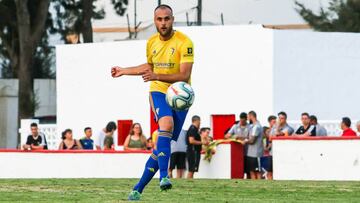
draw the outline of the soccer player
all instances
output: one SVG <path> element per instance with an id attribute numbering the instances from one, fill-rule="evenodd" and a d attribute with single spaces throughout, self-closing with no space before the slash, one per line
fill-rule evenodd
<path id="1" fill-rule="evenodd" d="M 149 38 L 147 45 L 147 63 L 138 66 L 125 68 L 121 67 L 113 67 L 111 70 L 112 77 L 120 77 L 126 75 L 141 75 L 145 83 L 150 81 L 150 103 L 156 119 L 159 125 L 158 134 L 157 146 L 146 163 L 144 172 L 140 180 L 135 186 L 129 196 L 129 200 L 139 200 L 144 187 L 148 184 L 156 172 L 160 170 L 160 190 L 166 190 L 171 189 L 172 185 L 168 176 L 168 165 L 171 152 L 170 145 L 171 140 L 177 140 L 188 111 L 175 111 L 170 108 L 166 102 L 165 97 L 167 89 L 172 83 L 180 81 L 190 82 L 190 78 L 194 59 L 192 42 L 187 36 L 180 32 L 173 30 L 173 26 L 174 18 L 172 8 L 167 5 L 160 5 L 154 9 L 154 22 L 157 29 L 158 33 Z"/>

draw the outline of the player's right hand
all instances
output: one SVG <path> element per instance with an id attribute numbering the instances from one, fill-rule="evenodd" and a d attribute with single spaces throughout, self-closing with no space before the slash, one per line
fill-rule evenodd
<path id="1" fill-rule="evenodd" d="M 111 68 L 111 76 L 114 78 L 122 76 L 122 68 L 118 67 L 119 66 L 115 66 Z"/>

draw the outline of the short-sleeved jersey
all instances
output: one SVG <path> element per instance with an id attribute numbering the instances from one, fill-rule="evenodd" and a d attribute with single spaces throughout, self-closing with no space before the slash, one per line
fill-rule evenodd
<path id="1" fill-rule="evenodd" d="M 153 70 L 155 74 L 175 74 L 180 72 L 180 64 L 189 62 L 192 63 L 194 62 L 194 53 L 193 44 L 191 40 L 185 35 L 179 31 L 175 31 L 173 36 L 167 41 L 162 41 L 158 33 L 149 38 L 146 51 L 147 53 L 147 63 L 152 64 L 153 66 Z M 170 85 L 170 83 L 163 82 L 159 81 L 152 81 L 150 85 L 150 92 L 161 92 L 166 94 L 167 89 Z M 187 82 L 190 83 L 190 81 Z"/>

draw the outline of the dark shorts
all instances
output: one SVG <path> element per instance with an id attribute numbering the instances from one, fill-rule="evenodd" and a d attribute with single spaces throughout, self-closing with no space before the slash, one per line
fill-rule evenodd
<path id="1" fill-rule="evenodd" d="M 268 172 L 272 172 L 273 171 L 272 160 L 272 156 L 263 156 L 265 157 L 261 157 L 261 167 Z"/>
<path id="2" fill-rule="evenodd" d="M 173 169 L 177 168 L 175 169 L 186 169 L 186 152 L 175 152 L 171 154 L 170 160 L 170 164 L 169 169 L 173 170 Z"/>
<path id="3" fill-rule="evenodd" d="M 246 165 L 247 169 L 246 171 L 253 172 L 260 172 L 261 170 L 260 162 L 260 158 L 250 157 L 245 157 L 246 161 Z"/>
<path id="4" fill-rule="evenodd" d="M 178 141 L 177 140 L 179 135 L 181 131 L 187 115 L 188 111 L 189 110 L 181 111 L 176 111 L 171 108 L 167 103 L 166 100 L 166 96 L 164 93 L 158 92 L 151 92 L 150 95 L 150 104 L 152 108 L 153 114 L 154 112 L 156 123 L 161 118 L 165 116 L 169 116 L 173 117 L 174 126 L 173 127 L 173 133 L 172 140 Z M 161 130 L 163 129 L 158 129 Z"/>
<path id="5" fill-rule="evenodd" d="M 187 153 L 188 167 L 188 171 L 191 172 L 198 172 L 201 156 L 201 153 L 197 151 L 193 150 L 193 151 L 188 150 Z"/>

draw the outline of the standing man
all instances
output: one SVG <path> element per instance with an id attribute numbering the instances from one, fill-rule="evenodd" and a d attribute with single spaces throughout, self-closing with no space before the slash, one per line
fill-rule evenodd
<path id="1" fill-rule="evenodd" d="M 317 117 L 315 115 L 311 115 L 310 118 L 310 124 L 316 128 L 316 136 L 327 136 L 327 131 L 324 127 L 319 124 L 318 123 Z"/>
<path id="2" fill-rule="evenodd" d="M 194 173 L 199 171 L 198 170 L 199 166 L 201 157 L 201 152 L 202 146 L 201 137 L 199 133 L 200 123 L 200 117 L 196 115 L 192 117 L 192 124 L 189 128 L 187 132 L 186 139 L 187 145 L 187 149 L 188 169 L 188 173 L 187 178 L 189 179 L 193 179 Z"/>
<path id="3" fill-rule="evenodd" d="M 186 140 L 187 131 L 182 130 L 179 136 L 177 141 L 171 141 L 171 153 L 169 171 L 169 177 L 173 179 L 173 171 L 176 167 L 176 178 L 183 178 L 185 172 L 186 166 L 186 153 L 187 149 Z"/>
<path id="4" fill-rule="evenodd" d="M 23 149 L 26 150 L 40 150 L 47 149 L 47 144 L 46 139 L 44 134 L 39 132 L 38 130 L 38 126 L 36 123 L 32 123 L 30 126 L 31 130 L 31 136 L 30 134 L 27 138 L 26 144 L 23 145 Z"/>
<path id="5" fill-rule="evenodd" d="M 356 132 L 351 129 L 351 121 L 349 117 L 343 117 L 342 120 L 341 124 L 341 128 L 343 131 L 342 136 L 357 136 Z"/>
<path id="6" fill-rule="evenodd" d="M 287 114 L 284 112 L 279 112 L 278 115 L 278 123 L 272 128 L 270 132 L 270 136 L 290 136 L 294 133 L 294 129 L 289 125 L 288 126 L 287 119 Z"/>
<path id="7" fill-rule="evenodd" d="M 312 126 L 310 122 L 310 115 L 307 113 L 305 112 L 301 114 L 301 121 L 303 125 L 299 127 L 295 133 L 296 135 L 301 136 L 316 136 L 316 126 Z"/>
<path id="8" fill-rule="evenodd" d="M 230 130 L 229 130 L 225 136 L 225 139 L 233 138 L 243 140 L 247 138 L 248 138 L 249 130 L 249 126 L 247 122 L 247 114 L 244 112 L 243 111 L 240 115 L 240 119 L 239 123 L 233 125 Z"/>
<path id="9" fill-rule="evenodd" d="M 263 129 L 258 120 L 257 121 L 257 116 L 255 112 L 251 110 L 248 114 L 248 118 L 250 123 L 251 123 L 250 128 L 249 138 L 244 140 L 245 144 L 249 145 L 248 146 L 247 148 L 246 159 L 246 165 L 250 174 L 251 179 L 261 179 L 261 170 L 260 159 L 263 155 Z"/>
<path id="10" fill-rule="evenodd" d="M 154 13 L 154 22 L 157 29 L 158 33 L 149 38 L 147 45 L 147 63 L 138 66 L 126 68 L 118 67 L 113 67 L 111 71 L 112 77 L 120 77 L 126 75 L 141 75 L 145 83 L 151 81 L 150 88 L 150 103 L 159 126 L 158 133 L 157 148 L 152 154 L 146 163 L 144 172 L 140 180 L 135 186 L 129 196 L 129 200 L 139 200 L 144 187 L 148 184 L 156 172 L 160 169 L 160 190 L 166 190 L 171 189 L 172 185 L 168 176 L 168 165 L 171 152 L 170 147 L 170 140 L 177 140 L 188 111 L 175 111 L 170 108 L 165 99 L 167 89 L 173 82 L 183 81 L 189 83 L 194 59 L 194 53 L 192 41 L 187 36 L 180 32 L 173 30 L 173 26 L 174 18 L 172 9 L 170 6 L 162 4 L 155 8 Z"/>

